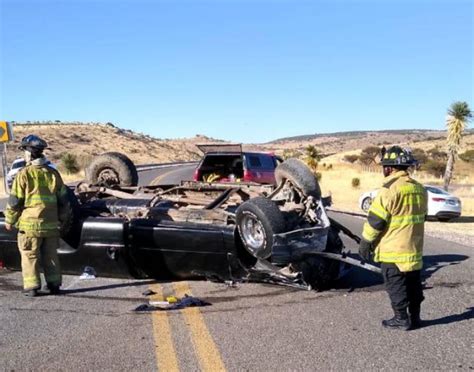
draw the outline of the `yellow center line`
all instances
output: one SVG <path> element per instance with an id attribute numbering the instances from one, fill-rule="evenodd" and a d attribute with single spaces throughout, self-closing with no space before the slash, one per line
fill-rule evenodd
<path id="1" fill-rule="evenodd" d="M 162 174 L 158 176 L 153 180 L 152 179 L 151 185 L 156 185 L 164 178 L 177 171 L 177 169 L 172 169 L 167 171 L 166 171 Z"/>
<path id="2" fill-rule="evenodd" d="M 202 313 L 198 307 L 189 307 L 181 310 L 190 329 L 193 343 L 199 362 L 202 371 L 207 372 L 226 371 L 225 367 L 218 349 L 205 323 Z M 191 291 L 188 282 L 178 282 L 173 284 L 175 293 L 178 298 L 184 297 L 185 294 L 191 295 Z"/>
<path id="3" fill-rule="evenodd" d="M 155 352 L 158 371 L 175 372 L 179 372 L 179 367 L 177 358 L 171 334 L 171 329 L 167 313 L 166 311 L 154 311 L 152 313 L 153 331 L 155 343 Z M 150 298 L 154 301 L 164 301 L 162 286 L 158 284 L 152 284 L 151 289 L 157 293 Z"/>

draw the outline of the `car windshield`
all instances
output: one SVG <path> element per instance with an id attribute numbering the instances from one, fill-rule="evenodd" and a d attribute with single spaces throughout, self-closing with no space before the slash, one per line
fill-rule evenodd
<path id="1" fill-rule="evenodd" d="M 434 187 L 430 186 L 425 186 L 425 189 L 430 192 L 436 194 L 449 195 L 449 193 L 439 188 Z"/>

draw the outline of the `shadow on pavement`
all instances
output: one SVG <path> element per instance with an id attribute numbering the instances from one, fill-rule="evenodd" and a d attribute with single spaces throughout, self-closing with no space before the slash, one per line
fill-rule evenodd
<path id="1" fill-rule="evenodd" d="M 473 319 L 474 317 L 474 307 L 469 307 L 465 312 L 458 314 L 449 315 L 441 318 L 428 320 L 423 320 L 423 328 L 425 327 L 437 325 L 442 325 Z"/>
<path id="2" fill-rule="evenodd" d="M 352 268 L 352 270 L 336 282 L 334 288 L 336 289 L 347 290 L 351 291 L 357 289 L 365 289 L 371 291 L 375 291 L 382 288 L 383 280 L 381 275 L 365 270 L 358 268 Z M 440 255 L 434 255 L 424 256 L 424 267 L 422 271 L 422 280 L 424 281 L 429 278 L 444 267 L 460 264 L 462 261 L 467 260 L 469 256 L 454 254 L 444 254 Z"/>
<path id="3" fill-rule="evenodd" d="M 439 255 L 431 255 L 423 257 L 424 263 L 424 268 L 422 272 L 422 279 L 425 280 L 429 278 L 438 271 L 443 268 L 448 266 L 461 264 L 460 263 L 470 257 L 468 256 L 456 254 L 443 254 Z"/>
<path id="4" fill-rule="evenodd" d="M 382 289 L 383 280 L 381 275 L 360 268 L 354 267 L 343 277 L 336 282 L 334 286 L 335 290 L 347 290 L 350 292 L 356 289 L 365 289 L 374 291 Z"/>

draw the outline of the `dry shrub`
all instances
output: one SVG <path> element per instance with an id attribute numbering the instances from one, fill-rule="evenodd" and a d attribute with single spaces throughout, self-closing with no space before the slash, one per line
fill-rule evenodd
<path id="1" fill-rule="evenodd" d="M 353 177 L 351 183 L 353 188 L 359 188 L 360 184 L 360 178 L 356 177 Z"/>
<path id="2" fill-rule="evenodd" d="M 70 153 L 63 153 L 61 157 L 61 165 L 62 169 L 64 169 L 67 174 L 75 174 L 79 172 L 80 168 L 75 155 Z"/>

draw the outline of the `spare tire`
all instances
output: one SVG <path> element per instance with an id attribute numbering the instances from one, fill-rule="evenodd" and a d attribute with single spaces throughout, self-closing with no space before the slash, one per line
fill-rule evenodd
<path id="1" fill-rule="evenodd" d="M 129 186 L 136 186 L 138 183 L 138 174 L 135 166 L 131 160 L 126 155 L 116 152 L 107 152 L 109 153 L 104 153 L 95 157 L 86 169 L 86 181 L 92 184 L 101 184 L 109 187 L 114 185 Z"/>
<path id="2" fill-rule="evenodd" d="M 264 197 L 255 197 L 241 204 L 236 212 L 236 224 L 244 247 L 253 257 L 265 259 L 272 255 L 273 235 L 285 231 L 285 221 L 282 213 L 276 204 L 271 200 Z"/>
<path id="3" fill-rule="evenodd" d="M 321 196 L 321 190 L 318 182 L 315 176 L 311 171 L 308 166 L 301 161 L 295 158 L 290 158 L 277 166 L 275 170 L 275 178 L 278 184 L 280 184 L 286 180 L 288 180 L 306 196 L 312 196 L 319 200 Z"/>

